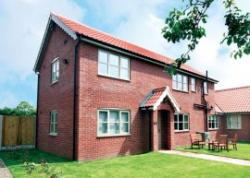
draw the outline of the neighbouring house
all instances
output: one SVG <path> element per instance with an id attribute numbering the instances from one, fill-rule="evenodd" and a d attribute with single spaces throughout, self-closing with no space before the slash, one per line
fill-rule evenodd
<path id="1" fill-rule="evenodd" d="M 229 137 L 233 137 L 234 134 L 237 134 L 239 140 L 242 141 L 250 141 L 250 86 L 243 86 L 245 87 L 240 87 L 227 89 L 217 90 L 215 93 L 216 102 L 217 106 L 217 116 L 219 124 L 219 129 L 221 133 L 226 133 Z"/>
<path id="2" fill-rule="evenodd" d="M 47 26 L 46 30 L 34 69 L 38 76 L 37 129 L 37 147 L 42 150 L 78 160 L 87 160 L 126 154 L 134 154 L 162 149 L 172 149 L 176 147 L 190 144 L 190 133 L 210 131 L 216 132 L 217 125 L 215 97 L 219 92 L 215 92 L 214 87 L 216 80 L 205 75 L 187 65 L 183 65 L 173 77 L 163 71 L 165 66 L 174 63 L 172 59 L 114 37 L 59 15 L 51 14 Z"/>

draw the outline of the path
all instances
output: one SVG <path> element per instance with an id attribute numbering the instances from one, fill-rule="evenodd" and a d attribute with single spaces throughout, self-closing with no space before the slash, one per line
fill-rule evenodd
<path id="1" fill-rule="evenodd" d="M 5 165 L 3 161 L 0 159 L 0 178 L 12 178 L 12 176 L 8 169 Z"/>
<path id="2" fill-rule="evenodd" d="M 163 151 L 164 150 L 158 152 L 164 153 L 178 155 L 189 157 L 204 159 L 209 160 L 222 162 L 227 163 L 235 164 L 237 165 L 250 166 L 250 161 L 238 159 L 224 157 L 211 155 L 205 154 L 193 153 L 189 152 L 185 152 L 173 150 Z"/>

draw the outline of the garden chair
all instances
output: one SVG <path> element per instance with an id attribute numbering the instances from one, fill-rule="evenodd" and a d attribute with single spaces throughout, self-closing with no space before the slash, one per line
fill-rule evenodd
<path id="1" fill-rule="evenodd" d="M 215 150 L 217 147 L 218 151 L 224 149 L 228 151 L 229 151 L 228 148 L 228 136 L 226 135 L 220 135 L 218 139 L 218 143 L 215 143 L 213 146 Z"/>
<path id="2" fill-rule="evenodd" d="M 238 136 L 236 132 L 233 137 L 228 139 L 228 145 L 232 145 L 233 147 L 233 149 L 237 150 L 237 144 Z"/>
<path id="3" fill-rule="evenodd" d="M 213 134 L 215 135 L 211 135 L 211 137 L 208 142 L 208 149 L 211 150 L 211 149 L 214 150 L 214 144 L 218 144 L 217 134 Z"/>
<path id="4" fill-rule="evenodd" d="M 204 147 L 205 143 L 202 139 L 201 134 L 192 133 L 194 134 L 190 134 L 191 142 L 191 147 L 193 150 L 193 146 L 198 146 L 199 149 Z"/>

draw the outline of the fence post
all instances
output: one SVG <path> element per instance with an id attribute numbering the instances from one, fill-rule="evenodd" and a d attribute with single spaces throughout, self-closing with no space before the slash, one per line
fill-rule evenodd
<path id="1" fill-rule="evenodd" d="M 3 117 L 4 116 L 0 115 L 0 151 L 2 148 L 2 142 L 3 128 Z"/>

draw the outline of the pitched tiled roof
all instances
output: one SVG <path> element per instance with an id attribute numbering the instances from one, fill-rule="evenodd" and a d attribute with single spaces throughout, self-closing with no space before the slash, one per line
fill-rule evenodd
<path id="1" fill-rule="evenodd" d="M 166 97 L 168 97 L 170 101 L 170 102 L 175 109 L 177 113 L 178 112 L 180 111 L 180 108 L 178 104 L 173 96 L 170 91 L 169 87 L 161 87 L 163 88 L 158 88 L 153 90 L 145 97 L 140 106 L 141 108 L 145 108 L 152 107 L 155 111 L 157 108 Z"/>
<path id="2" fill-rule="evenodd" d="M 170 64 L 174 62 L 173 60 L 167 57 L 149 50 L 117 38 L 110 35 L 104 32 L 102 32 L 72 20 L 59 15 L 51 14 L 56 16 L 61 22 L 69 28 L 76 33 L 87 37 L 98 41 L 104 43 L 120 48 L 139 55 L 167 64 Z M 204 76 L 201 72 L 185 64 L 181 66 L 181 68 L 189 72 Z"/>
<path id="3" fill-rule="evenodd" d="M 217 90 L 215 93 L 215 99 L 216 103 L 221 110 L 225 113 L 247 112 L 250 112 L 250 86 L 243 86 L 245 87 L 240 87 L 227 89 Z"/>

